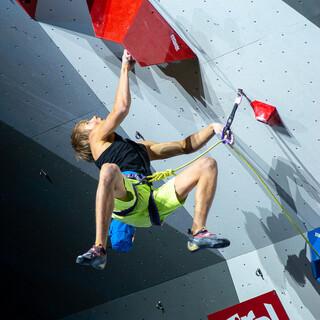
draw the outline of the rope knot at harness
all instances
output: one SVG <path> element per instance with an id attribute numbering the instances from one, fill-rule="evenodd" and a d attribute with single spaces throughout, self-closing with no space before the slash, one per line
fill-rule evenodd
<path id="1" fill-rule="evenodd" d="M 167 178 L 171 176 L 176 175 L 175 170 L 171 169 L 167 169 L 167 170 L 159 172 L 155 172 L 155 173 L 147 177 L 149 183 L 150 182 L 159 181 Z"/>

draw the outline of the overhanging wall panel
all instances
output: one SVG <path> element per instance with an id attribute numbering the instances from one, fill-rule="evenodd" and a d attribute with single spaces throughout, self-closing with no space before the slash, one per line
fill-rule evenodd
<path id="1" fill-rule="evenodd" d="M 200 54 L 200 66 L 193 64 L 183 64 L 142 69 L 137 66 L 135 74 L 131 74 L 132 108 L 121 133 L 133 138 L 136 130 L 140 131 L 146 138 L 161 141 L 181 138 L 209 123 L 218 120 L 225 121 L 232 107 L 236 88 L 243 87 L 251 97 L 264 100 L 276 105 L 287 127 L 287 133 L 275 130 L 256 121 L 248 104 L 244 102 L 239 109 L 233 126 L 237 144 L 262 171 L 264 176 L 274 179 L 278 186 L 271 185 L 274 191 L 280 195 L 283 203 L 293 214 L 298 213 L 308 228 L 319 225 L 319 169 L 317 165 L 319 121 L 319 76 L 318 47 L 319 30 L 282 2 L 273 0 L 267 3 L 256 1 L 177 2 L 159 2 L 175 19 L 173 23 L 182 27 L 192 40 L 196 40 L 205 51 Z M 114 52 L 120 53 L 120 49 L 111 48 L 100 40 L 45 24 L 41 25 L 55 43 L 51 42 L 35 23 L 17 10 L 12 3 L 8 2 L 9 10 L 0 12 L 7 18 L 1 19 L 6 31 L 5 47 L 1 78 L 4 108 L 1 117 L 69 161 L 73 155 L 68 141 L 73 122 L 96 112 L 100 114 L 111 110 L 118 79 L 120 63 Z M 219 184 L 215 201 L 208 220 L 208 228 L 231 239 L 231 246 L 216 253 L 228 259 L 239 256 L 239 263 L 245 263 L 241 256 L 274 243 L 291 238 L 295 232 L 248 171 L 224 145 L 209 154 L 218 159 L 219 172 Z M 55 114 L 30 100 L 29 105 L 33 107 L 22 109 L 38 115 L 36 119 L 40 127 L 36 128 L 33 121 L 26 121 L 25 113 L 10 110 L 12 104 L 28 98 L 28 91 L 37 87 L 44 91 L 48 88 L 50 93 L 49 102 L 56 105 Z M 178 212 L 168 219 L 168 224 L 183 234 L 190 225 L 193 212 L 192 193 L 182 213 Z M 315 294 L 310 276 L 305 279 L 306 287 L 300 288 L 301 278 L 297 277 L 292 280 L 294 303 L 302 301 L 313 310 L 306 297 L 314 300 Z M 10 70 L 14 71 L 14 81 L 23 80 L 26 73 L 33 74 L 34 87 L 27 87 L 22 96 L 15 99 L 16 90 L 15 82 L 8 82 L 3 75 L 13 75 Z M 190 155 L 154 163 L 156 169 L 174 168 L 194 156 Z M 286 250 L 282 256 L 298 261 L 292 269 L 300 276 L 298 264 L 305 261 L 303 251 L 297 252 Z M 21 42 L 27 47 L 30 66 L 23 64 L 17 68 L 11 58 L 19 59 L 24 57 Z M 139 316 L 144 309 L 144 301 L 140 296 L 132 299 L 134 306 L 139 308 Z M 183 235 L 177 251 L 187 254 Z M 182 312 L 188 313 L 194 306 L 181 304 Z M 153 304 L 148 311 L 162 317 Z M 186 298 L 193 295 L 193 286 L 185 291 Z M 66 87 L 63 77 L 71 79 L 72 87 Z M 32 54 L 37 50 L 46 58 L 42 60 Z M 173 264 L 178 268 L 174 259 L 166 256 L 168 265 Z M 238 293 L 242 298 L 246 288 L 240 285 Z M 160 240 L 155 240 L 154 244 L 158 250 L 162 249 Z M 147 253 L 141 246 L 142 259 Z M 281 259 L 279 266 L 285 265 L 285 259 Z M 118 305 L 121 309 L 127 296 Z M 231 275 L 237 281 L 235 270 Z M 218 300 L 219 308 L 225 307 Z M 41 108 L 42 114 L 38 113 L 37 107 Z M 208 305 L 206 298 L 201 303 Z M 311 310 L 311 316 L 318 319 Z M 198 53 L 200 48 L 193 48 Z"/>

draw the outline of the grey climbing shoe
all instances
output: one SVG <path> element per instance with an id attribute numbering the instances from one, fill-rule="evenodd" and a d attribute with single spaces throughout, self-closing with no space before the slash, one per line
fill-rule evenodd
<path id="1" fill-rule="evenodd" d="M 204 228 L 198 232 L 194 235 L 191 235 L 187 244 L 188 248 L 188 250 L 193 252 L 202 248 L 213 248 L 217 249 L 226 247 L 230 245 L 230 241 L 228 239 L 222 238 L 218 238 L 217 235 L 210 232 L 206 229 Z M 188 232 L 191 233 L 191 231 Z"/>
<path id="2" fill-rule="evenodd" d="M 104 269 L 106 265 L 107 259 L 106 251 L 101 245 L 97 246 L 94 245 L 91 249 L 85 253 L 77 257 L 76 262 L 78 264 L 87 266 L 91 266 L 96 269 L 98 270 L 102 270 Z"/>

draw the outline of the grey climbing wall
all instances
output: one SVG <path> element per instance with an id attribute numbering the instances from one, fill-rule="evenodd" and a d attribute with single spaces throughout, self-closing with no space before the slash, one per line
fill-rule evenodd
<path id="1" fill-rule="evenodd" d="M 131 77 L 132 109 L 118 132 L 133 139 L 137 130 L 147 139 L 158 141 L 176 140 L 196 131 L 213 121 L 224 122 L 230 113 L 237 88 L 243 88 L 250 97 L 276 105 L 284 124 L 282 128 L 271 128 L 255 120 L 250 106 L 244 101 L 240 107 L 233 126 L 237 146 L 262 173 L 268 184 L 304 231 L 319 227 L 319 187 L 320 173 L 317 159 L 320 149 L 319 131 L 320 71 L 318 40 L 320 33 L 316 20 L 317 4 L 310 1 L 299 2 L 274 0 L 266 2 L 245 0 L 237 1 L 162 1 L 151 1 L 198 56 L 198 60 L 144 68 L 137 67 Z M 191 225 L 193 206 L 193 193 L 188 199 L 184 207 L 169 218 L 163 230 L 141 230 L 133 256 L 111 256 L 109 269 L 101 276 L 112 289 L 105 292 L 99 287 L 97 295 L 85 294 L 78 306 L 74 304 L 69 309 L 61 307 L 60 296 L 56 293 L 50 296 L 56 312 L 51 317 L 60 317 L 75 313 L 71 318 L 109 315 L 109 319 L 122 319 L 125 314 L 137 318 L 166 318 L 205 319 L 207 314 L 271 290 L 276 290 L 290 317 L 297 319 L 319 319 L 316 300 L 320 287 L 311 276 L 303 242 L 247 168 L 239 161 L 230 148 L 220 146 L 209 154 L 217 159 L 219 168 L 219 185 L 208 222 L 209 228 L 229 238 L 232 244 L 229 248 L 216 252 L 210 250 L 192 255 L 185 251 L 186 229 Z M 0 120 L 29 138 L 22 143 L 31 145 L 37 155 L 37 143 L 65 161 L 61 167 L 74 166 L 97 180 L 98 172 L 93 166 L 75 161 L 69 142 L 70 132 L 75 122 L 95 114 L 104 116 L 111 110 L 118 79 L 122 47 L 94 38 L 86 5 L 84 1 L 54 2 L 39 0 L 37 15 L 39 22 L 32 21 L 18 5 L 10 1 L 3 1 L 0 11 L 1 37 L 0 95 L 1 107 Z M 72 234 L 72 242 L 79 236 L 79 246 L 71 250 L 61 249 L 70 261 L 86 245 L 83 236 L 89 244 L 93 226 L 86 216 L 88 233 L 75 223 L 76 232 Z M 177 167 L 195 155 L 190 155 L 153 163 L 155 171 Z M 158 261 L 157 277 L 150 272 L 136 278 L 138 271 L 153 268 L 147 261 Z M 68 195 L 83 193 L 75 182 L 65 185 Z M 94 180 L 90 180 L 91 186 L 87 201 L 92 206 L 94 202 Z M 158 300 L 162 300 L 166 310 L 164 314 L 154 307 Z M 201 296 L 195 282 L 206 286 Z M 254 274 L 259 267 L 264 275 L 264 280 Z M 144 247 L 142 239 L 148 239 L 150 246 Z M 55 223 L 68 225 L 67 220 L 62 219 Z M 177 294 L 181 292 L 181 300 L 174 304 Z M 70 237 L 66 231 L 63 239 L 67 243 Z M 176 249 L 171 249 L 172 243 L 176 243 Z M 87 277 L 96 277 L 85 271 Z M 69 268 L 77 270 L 70 262 Z M 36 281 L 44 280 L 34 275 Z M 32 283 L 30 268 L 28 276 Z M 82 309 L 89 309 L 79 314 Z"/>
<path id="2" fill-rule="evenodd" d="M 160 228 L 152 228 L 145 232 L 138 230 L 134 248 L 129 254 L 121 254 L 110 251 L 108 258 L 110 264 L 104 273 L 77 266 L 74 259 L 94 238 L 94 199 L 96 188 L 96 181 L 47 149 L 8 126 L 0 121 L 0 134 L 7 139 L 1 140 L 1 167 L 3 172 L 1 182 L 1 211 L 3 215 L 1 226 L 1 240 L 5 245 L 2 251 L 1 262 L 1 271 L 9 276 L 3 279 L 3 289 L 10 293 L 4 297 L 3 308 L 7 308 L 12 316 L 39 319 L 57 319 L 132 293 L 149 288 L 212 265 L 218 265 L 224 269 L 224 282 L 229 284 L 225 296 L 237 302 L 237 295 L 226 261 L 214 252 L 202 251 L 195 260 L 184 247 L 188 237 L 167 225 Z"/>

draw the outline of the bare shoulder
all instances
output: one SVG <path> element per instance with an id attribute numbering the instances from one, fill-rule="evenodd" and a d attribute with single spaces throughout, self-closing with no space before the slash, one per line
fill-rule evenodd
<path id="1" fill-rule="evenodd" d="M 102 139 L 96 135 L 95 135 L 93 131 L 93 135 L 92 133 L 89 138 L 90 146 L 92 154 L 94 160 L 97 160 L 105 150 L 109 148 L 113 142 L 115 138 L 115 133 L 113 132 L 108 135 Z"/>

